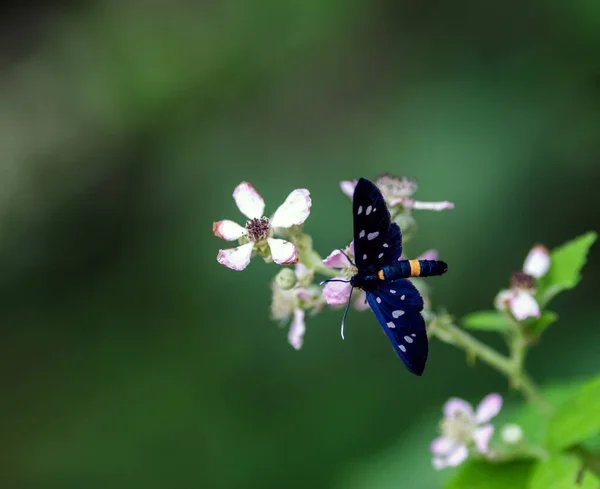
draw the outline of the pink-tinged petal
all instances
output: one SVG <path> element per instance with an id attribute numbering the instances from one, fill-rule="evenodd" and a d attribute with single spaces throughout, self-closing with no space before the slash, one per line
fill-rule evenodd
<path id="1" fill-rule="evenodd" d="M 267 242 L 271 251 L 271 255 L 274 262 L 281 265 L 288 265 L 296 263 L 298 260 L 298 253 L 294 244 L 283 239 L 267 238 Z"/>
<path id="2" fill-rule="evenodd" d="M 250 219 L 263 217 L 264 213 L 265 204 L 262 198 L 249 182 L 241 182 L 235 189 L 233 193 L 233 197 L 239 210 L 247 217 Z"/>
<path id="3" fill-rule="evenodd" d="M 502 397 L 499 394 L 493 393 L 485 396 L 478 406 L 476 410 L 475 417 L 477 424 L 486 423 L 498 414 L 501 409 L 503 401 Z"/>
<path id="4" fill-rule="evenodd" d="M 496 296 L 494 300 L 494 304 L 496 309 L 500 311 L 504 311 L 508 309 L 511 302 L 515 296 L 515 292 L 512 290 L 506 289 L 500 291 Z"/>
<path id="5" fill-rule="evenodd" d="M 341 282 L 328 282 L 323 289 L 322 293 L 324 298 L 328 305 L 334 306 L 346 304 L 350 295 L 351 291 L 351 287 L 349 283 Z M 341 277 L 336 277 L 336 279 L 343 280 Z"/>
<path id="6" fill-rule="evenodd" d="M 348 255 L 349 255 L 352 257 L 356 256 L 355 255 L 355 253 L 354 240 L 352 240 L 347 250 Z"/>
<path id="7" fill-rule="evenodd" d="M 539 318 L 541 314 L 540 309 L 538 304 L 529 291 L 518 290 L 509 302 L 510 309 L 514 317 L 519 321 L 523 320 L 528 317 L 534 317 Z"/>
<path id="8" fill-rule="evenodd" d="M 223 265 L 233 270 L 240 271 L 245 269 L 249 263 L 251 258 L 254 245 L 253 241 L 235 248 L 220 250 L 217 257 L 217 261 Z"/>
<path id="9" fill-rule="evenodd" d="M 305 315 L 304 310 L 296 308 L 294 311 L 294 318 L 291 324 L 290 329 L 288 335 L 288 341 L 297 351 L 301 348 L 303 344 L 303 339 L 305 331 L 305 321 L 304 319 Z"/>
<path id="10" fill-rule="evenodd" d="M 494 431 L 494 427 L 490 424 L 486 424 L 476 429 L 473 434 L 473 439 L 477 448 L 479 452 L 484 453 L 488 453 L 488 445 Z"/>
<path id="11" fill-rule="evenodd" d="M 300 280 L 305 277 L 308 273 L 309 271 L 307 267 L 303 263 L 299 262 L 297 262 L 295 266 L 295 271 L 296 277 Z"/>
<path id="12" fill-rule="evenodd" d="M 432 460 L 432 464 L 435 469 L 437 470 L 441 470 L 447 467 L 447 465 L 444 459 L 439 457 L 434 457 Z"/>
<path id="13" fill-rule="evenodd" d="M 350 263 L 347 258 L 340 249 L 335 250 L 322 261 L 324 265 L 330 268 L 346 268 L 350 266 Z"/>
<path id="14" fill-rule="evenodd" d="M 434 439 L 430 446 L 430 449 L 433 455 L 442 456 L 447 455 L 453 451 L 456 445 L 456 441 L 452 438 L 447 436 L 441 436 L 435 439 Z"/>
<path id="15" fill-rule="evenodd" d="M 468 458 L 468 450 L 465 444 L 456 446 L 452 453 L 449 454 L 446 458 L 446 462 L 447 466 L 454 467 L 459 465 Z"/>
<path id="16" fill-rule="evenodd" d="M 397 198 L 390 201 L 390 206 L 394 206 L 400 204 L 405 208 L 411 208 L 421 210 L 429 210 L 440 211 L 454 208 L 454 204 L 448 201 L 434 202 L 427 202 L 417 201 L 411 198 L 401 197 L 402 198 Z"/>
<path id="17" fill-rule="evenodd" d="M 221 220 L 223 221 L 213 222 L 213 231 L 214 235 L 227 241 L 233 241 L 238 239 L 246 234 L 246 229 L 238 224 L 230 220 Z"/>
<path id="18" fill-rule="evenodd" d="M 547 248 L 542 245 L 536 245 L 529 253 L 526 258 L 524 263 L 523 270 L 525 273 L 536 278 L 539 278 L 546 274 L 550 266 L 550 256 Z"/>
<path id="19" fill-rule="evenodd" d="M 443 408 L 444 416 L 447 418 L 454 418 L 458 416 L 473 417 L 473 410 L 471 405 L 466 401 L 459 398 L 450 398 L 446 403 Z"/>
<path id="20" fill-rule="evenodd" d="M 306 302 L 310 301 L 313 297 L 313 293 L 309 290 L 304 288 L 301 288 L 297 289 L 297 297 L 302 300 Z"/>
<path id="21" fill-rule="evenodd" d="M 351 198 L 353 197 L 355 188 L 358 182 L 358 180 L 353 180 L 351 181 L 341 181 L 340 183 L 340 187 L 343 193 L 349 197 Z"/>
<path id="22" fill-rule="evenodd" d="M 295 225 L 299 225 L 305 222 L 309 215 L 312 203 L 308 189 L 296 189 L 290 193 L 282 205 L 276 211 L 271 220 L 272 227 L 288 228 Z"/>
<path id="23" fill-rule="evenodd" d="M 434 249 L 432 249 L 426 251 L 417 258 L 419 260 L 438 260 L 439 258 L 438 252 Z"/>
<path id="24" fill-rule="evenodd" d="M 353 301 L 353 305 L 355 309 L 359 311 L 363 311 L 369 309 L 369 305 L 366 298 L 366 294 L 363 290 L 359 290 L 355 295 L 355 299 Z"/>

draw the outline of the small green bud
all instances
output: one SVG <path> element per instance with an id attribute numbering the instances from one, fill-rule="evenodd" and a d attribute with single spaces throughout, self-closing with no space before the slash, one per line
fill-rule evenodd
<path id="1" fill-rule="evenodd" d="M 276 276 L 275 279 L 276 284 L 280 289 L 285 290 L 289 290 L 293 288 L 297 282 L 297 278 L 293 270 L 289 268 L 282 268 Z"/>

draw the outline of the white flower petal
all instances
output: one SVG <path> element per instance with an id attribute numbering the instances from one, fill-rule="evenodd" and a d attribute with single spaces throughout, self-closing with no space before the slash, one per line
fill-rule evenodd
<path id="1" fill-rule="evenodd" d="M 250 219 L 263 217 L 264 213 L 265 204 L 263 199 L 249 182 L 241 182 L 235 189 L 233 193 L 233 197 L 239 210 L 247 217 Z"/>
<path id="2" fill-rule="evenodd" d="M 508 309 L 510 303 L 515 296 L 515 292 L 509 289 L 505 289 L 500 291 L 495 297 L 494 302 L 495 308 L 499 311 L 504 311 Z"/>
<path id="3" fill-rule="evenodd" d="M 542 245 L 536 245 L 529 253 L 526 258 L 524 263 L 523 270 L 525 273 L 536 278 L 539 278 L 546 274 L 550 266 L 550 256 L 546 247 Z"/>
<path id="4" fill-rule="evenodd" d="M 390 202 L 390 206 L 394 206 L 400 204 L 405 208 L 412 208 L 420 210 L 429 210 L 440 211 L 454 208 L 454 204 L 448 201 L 432 202 L 427 202 L 417 201 L 410 198 L 403 197 L 399 198 L 393 199 Z"/>
<path id="5" fill-rule="evenodd" d="M 322 294 L 327 304 L 333 306 L 346 304 L 349 298 L 351 291 L 351 287 L 349 283 L 341 282 L 328 282 L 323 289 Z M 333 280 L 343 280 L 343 277 L 337 277 Z"/>
<path id="6" fill-rule="evenodd" d="M 494 427 L 490 424 L 486 424 L 476 429 L 473 434 L 473 439 L 477 448 L 479 452 L 484 453 L 488 453 L 488 445 L 494 431 Z"/>
<path id="7" fill-rule="evenodd" d="M 355 255 L 355 253 L 354 240 L 352 240 L 348 248 L 347 249 L 347 253 L 352 259 Z"/>
<path id="8" fill-rule="evenodd" d="M 250 261 L 255 243 L 251 242 L 235 248 L 220 250 L 217 257 L 217 261 L 223 265 L 233 270 L 240 271 L 246 268 Z"/>
<path id="9" fill-rule="evenodd" d="M 435 469 L 437 470 L 441 470 L 447 467 L 447 465 L 444 459 L 439 457 L 434 457 L 432 460 L 432 464 Z"/>
<path id="10" fill-rule="evenodd" d="M 464 416 L 472 418 L 473 416 L 473 411 L 472 407 L 468 402 L 463 400 L 459 398 L 450 398 L 446 403 L 443 408 L 444 416 L 447 418 L 454 418 L 458 416 Z"/>
<path id="11" fill-rule="evenodd" d="M 230 220 L 221 220 L 223 221 L 213 222 L 213 231 L 214 235 L 227 241 L 233 241 L 238 239 L 247 233 L 245 228 L 238 224 Z"/>
<path id="12" fill-rule="evenodd" d="M 341 181 L 340 183 L 340 187 L 343 193 L 348 196 L 348 197 L 353 198 L 355 188 L 358 182 L 358 180 L 353 180 L 351 181 Z"/>
<path id="13" fill-rule="evenodd" d="M 288 335 L 288 341 L 297 351 L 301 348 L 303 344 L 303 338 L 305 331 L 305 323 L 304 319 L 305 315 L 304 310 L 296 308 L 294 311 L 294 318 L 291 324 L 290 329 Z"/>
<path id="14" fill-rule="evenodd" d="M 455 467 L 461 464 L 468 456 L 468 450 L 465 444 L 456 446 L 452 453 L 449 454 L 446 458 L 446 462 L 447 466 Z"/>
<path id="15" fill-rule="evenodd" d="M 517 443 L 522 440 L 523 436 L 523 431 L 519 425 L 512 423 L 505 425 L 502 429 L 501 434 L 503 441 L 508 444 L 513 444 Z"/>
<path id="16" fill-rule="evenodd" d="M 438 252 L 434 249 L 431 249 L 426 251 L 417 258 L 419 260 L 438 260 L 439 258 Z"/>
<path id="17" fill-rule="evenodd" d="M 433 455 L 443 456 L 448 454 L 452 452 L 456 446 L 456 442 L 453 438 L 446 436 L 441 436 L 435 439 L 434 439 L 430 446 L 430 449 Z"/>
<path id="18" fill-rule="evenodd" d="M 267 238 L 267 242 L 271 251 L 271 255 L 274 262 L 281 265 L 288 265 L 296 263 L 298 260 L 298 253 L 294 244 L 283 239 Z"/>
<path id="19" fill-rule="evenodd" d="M 539 318 L 541 314 L 539 306 L 529 291 L 520 290 L 515 292 L 513 298 L 509 301 L 509 305 L 514 318 L 520 321 L 528 317 L 535 317 Z"/>
<path id="20" fill-rule="evenodd" d="M 353 301 L 353 305 L 356 310 L 361 311 L 369 309 L 369 305 L 366 298 L 366 294 L 363 290 L 359 290 L 359 291 L 355 293 L 355 298 Z"/>
<path id="21" fill-rule="evenodd" d="M 478 406 L 476 410 L 475 419 L 477 424 L 486 423 L 498 414 L 501 409 L 503 401 L 502 397 L 499 394 L 493 393 L 485 396 Z"/>
<path id="22" fill-rule="evenodd" d="M 281 206 L 276 211 L 271 220 L 272 227 L 288 228 L 295 225 L 299 225 L 305 222 L 310 213 L 311 203 L 312 203 L 308 189 L 297 189 L 292 191 Z"/>
<path id="23" fill-rule="evenodd" d="M 332 268 L 346 268 L 350 267 L 350 263 L 347 258 L 340 249 L 336 249 L 321 262 L 326 266 Z"/>

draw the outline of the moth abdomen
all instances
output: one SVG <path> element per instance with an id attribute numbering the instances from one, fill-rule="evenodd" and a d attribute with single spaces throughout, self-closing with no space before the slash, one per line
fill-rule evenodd
<path id="1" fill-rule="evenodd" d="M 378 273 L 379 279 L 388 281 L 412 277 L 424 277 L 441 275 L 447 271 L 447 265 L 444 261 L 430 260 L 402 260 L 382 268 Z"/>

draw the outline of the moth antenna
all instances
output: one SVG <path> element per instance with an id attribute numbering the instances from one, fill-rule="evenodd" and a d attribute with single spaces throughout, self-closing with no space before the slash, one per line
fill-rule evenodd
<path id="1" fill-rule="evenodd" d="M 354 287 L 352 287 L 351 290 L 347 304 L 343 317 L 341 325 L 341 336 L 343 340 L 345 339 L 344 334 L 344 327 L 345 321 L 349 308 Z"/>
<path id="2" fill-rule="evenodd" d="M 338 282 L 349 283 L 350 281 L 351 280 L 333 279 L 327 279 L 329 280 L 322 281 L 319 285 L 321 286 L 326 283 L 331 282 Z"/>
<path id="3" fill-rule="evenodd" d="M 352 266 L 356 266 L 352 259 L 351 259 L 343 249 L 339 249 L 339 250 L 348 260 L 351 264 Z"/>

